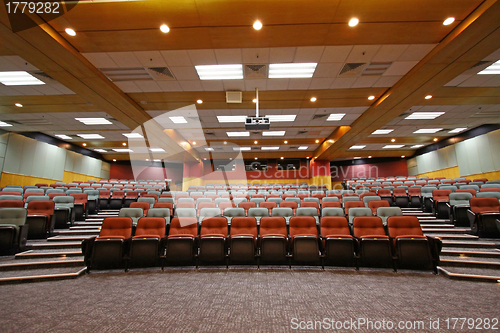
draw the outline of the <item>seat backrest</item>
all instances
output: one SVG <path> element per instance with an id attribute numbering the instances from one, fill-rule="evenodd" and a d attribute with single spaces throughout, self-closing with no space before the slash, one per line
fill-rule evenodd
<path id="1" fill-rule="evenodd" d="M 197 215 L 196 210 L 193 208 L 176 208 L 175 211 L 174 215 L 177 217 L 196 217 Z"/>
<path id="2" fill-rule="evenodd" d="M 296 216 L 313 216 L 311 217 L 318 216 L 319 214 L 319 212 L 317 208 L 313 207 L 298 207 L 296 211 Z"/>
<path id="3" fill-rule="evenodd" d="M 366 207 L 352 207 L 349 211 L 348 215 L 350 220 L 351 220 L 356 217 L 361 216 L 373 216 L 373 213 L 371 209 Z"/>
<path id="4" fill-rule="evenodd" d="M 201 219 L 203 218 L 216 217 L 221 216 L 221 212 L 220 208 L 202 208 L 199 215 Z"/>
<path id="5" fill-rule="evenodd" d="M 386 236 L 382 221 L 380 217 L 360 217 L 362 216 L 354 218 L 353 223 L 353 233 L 355 237 L 370 236 Z"/>
<path id="6" fill-rule="evenodd" d="M 161 238 L 165 236 L 166 228 L 165 219 L 161 217 L 141 217 L 138 221 L 135 233 L 135 236 L 152 237 L 156 237 Z"/>
<path id="7" fill-rule="evenodd" d="M 369 202 L 374 200 L 377 201 L 381 200 L 382 199 L 378 196 L 364 196 L 362 200 L 366 207 L 368 207 Z"/>
<path id="8" fill-rule="evenodd" d="M 170 223 L 169 236 L 173 236 L 186 235 L 192 236 L 194 239 L 198 233 L 198 229 L 196 217 L 181 217 L 179 220 L 179 217 L 174 217 Z"/>
<path id="9" fill-rule="evenodd" d="M 414 216 L 392 216 L 387 219 L 388 233 L 391 238 L 394 238 L 398 236 L 423 236 L 423 234 L 418 218 Z"/>
<path id="10" fill-rule="evenodd" d="M 230 208 L 236 207 L 236 205 L 232 202 L 221 202 L 218 204 L 218 208 L 223 212 L 225 209 Z"/>
<path id="11" fill-rule="evenodd" d="M 132 219 L 129 217 L 106 217 L 103 221 L 99 235 L 99 237 L 113 237 L 130 238 L 132 234 Z"/>
<path id="12" fill-rule="evenodd" d="M 45 215 L 49 216 L 53 215 L 55 205 L 53 201 L 47 200 L 39 201 L 35 200 L 29 202 L 27 207 L 28 211 L 28 215 Z"/>
<path id="13" fill-rule="evenodd" d="M 424 197 L 428 197 L 428 198 L 432 197 L 432 192 L 435 190 L 437 190 L 437 187 L 433 186 L 425 186 L 421 188 L 421 196 Z"/>
<path id="14" fill-rule="evenodd" d="M 147 213 L 147 212 L 150 208 L 150 204 L 145 202 L 132 202 L 129 207 L 132 208 L 139 208 L 143 210 L 143 213 L 146 217 Z"/>
<path id="15" fill-rule="evenodd" d="M 343 209 L 339 207 L 327 207 L 323 208 L 321 213 L 323 217 L 324 216 L 345 216 Z"/>
<path id="16" fill-rule="evenodd" d="M 255 240 L 258 236 L 257 227 L 257 223 L 255 217 L 241 217 L 237 216 L 239 217 L 234 217 L 231 221 L 231 236 L 246 235 L 252 235 Z"/>
<path id="17" fill-rule="evenodd" d="M 287 237 L 287 232 L 286 221 L 284 217 L 276 216 L 271 217 L 262 217 L 260 221 L 260 237 L 269 236 L 278 236 Z"/>
<path id="18" fill-rule="evenodd" d="M 56 208 L 65 207 L 71 208 L 75 206 L 74 205 L 75 198 L 71 196 L 57 196 L 53 198 L 53 199 Z"/>
<path id="19" fill-rule="evenodd" d="M 462 205 L 468 205 L 470 200 L 473 196 L 471 193 L 467 192 L 453 192 L 455 193 L 450 193 L 449 198 L 449 202 L 451 206 Z"/>
<path id="20" fill-rule="evenodd" d="M 489 197 L 481 198 L 477 197 L 475 198 L 471 198 L 470 201 L 470 207 L 471 211 L 477 214 L 479 213 L 494 212 L 499 212 L 499 208 L 500 206 L 499 201 L 497 198 Z"/>
<path id="21" fill-rule="evenodd" d="M 150 208 L 147 213 L 147 217 L 158 217 L 169 218 L 171 214 L 170 213 L 170 209 L 168 208 Z"/>
<path id="22" fill-rule="evenodd" d="M 74 197 L 74 203 L 77 204 L 83 204 L 87 203 L 88 199 L 88 197 L 86 193 L 71 193 L 70 196 Z"/>
<path id="23" fill-rule="evenodd" d="M 257 207 L 257 204 L 254 202 L 240 202 L 238 205 L 238 207 L 243 208 L 246 210 L 248 210 L 248 209 L 253 207 Z"/>
<path id="24" fill-rule="evenodd" d="M 153 207 L 155 202 L 156 202 L 155 198 L 151 197 L 139 197 L 137 201 L 139 203 L 147 203 L 151 206 L 149 207 Z"/>
<path id="25" fill-rule="evenodd" d="M 26 223 L 27 211 L 26 209 L 21 207 L 4 207 L 0 209 L 0 224 L 6 224 L 18 226 L 24 225 Z"/>
<path id="26" fill-rule="evenodd" d="M 245 215 L 245 210 L 246 209 L 242 208 L 229 207 L 225 209 L 223 213 L 225 217 L 235 217 L 239 216 L 240 217 L 244 217 Z M 232 219 L 231 221 L 231 226 L 232 224 Z"/>
<path id="27" fill-rule="evenodd" d="M 250 218 L 251 216 L 256 217 L 264 217 L 269 216 L 269 211 L 267 208 L 263 207 L 251 207 L 253 208 L 249 208 L 247 216 L 248 215 Z"/>
<path id="28" fill-rule="evenodd" d="M 432 193 L 433 200 L 437 202 L 438 201 L 449 201 L 449 194 L 453 192 L 450 190 L 434 190 Z"/>
<path id="29" fill-rule="evenodd" d="M 290 235 L 292 238 L 296 236 L 303 235 L 307 235 L 318 236 L 318 231 L 316 225 L 316 220 L 311 216 L 295 216 L 290 218 L 289 225 Z"/>
<path id="30" fill-rule="evenodd" d="M 351 235 L 347 219 L 343 216 L 324 216 L 321 218 L 320 225 L 321 235 L 324 237 L 343 235 Z"/>
<path id="31" fill-rule="evenodd" d="M 322 203 L 329 202 L 340 202 L 340 200 L 339 196 L 327 196 L 329 197 L 325 197 L 322 199 Z"/>
<path id="32" fill-rule="evenodd" d="M 178 202 L 176 206 L 178 208 L 193 208 L 193 209 L 195 208 L 195 204 L 191 202 Z"/>
<path id="33" fill-rule="evenodd" d="M 128 207 L 130 208 L 121 208 L 119 212 L 119 217 L 124 217 L 139 218 L 144 216 L 144 212 L 142 208 L 132 207 Z"/>
<path id="34" fill-rule="evenodd" d="M 10 200 L 8 201 L 17 200 L 15 201 L 19 200 L 23 201 L 23 196 L 21 195 L 9 195 L 1 194 L 2 192 L 0 192 L 0 196 L 0 200 Z M 5 192 L 2 193 L 6 193 L 7 192 Z"/>
<path id="35" fill-rule="evenodd" d="M 336 201 L 326 201 L 328 202 L 323 202 L 322 204 L 322 208 L 333 207 L 341 207 L 341 206 L 340 202 Z"/>
<path id="36" fill-rule="evenodd" d="M 376 213 L 378 208 L 381 207 L 390 207 L 390 205 L 388 201 L 386 200 L 373 200 L 369 202 L 368 203 L 368 207 L 373 210 L 372 211 L 375 215 Z"/>
<path id="37" fill-rule="evenodd" d="M 364 197 L 371 196 L 376 196 L 378 195 L 374 192 L 364 192 L 360 194 L 360 198 L 362 201 Z"/>
<path id="38" fill-rule="evenodd" d="M 224 217 L 217 216 L 219 217 L 208 217 L 204 219 L 201 224 L 200 236 L 217 235 L 222 235 L 223 237 L 227 237 L 228 231 L 227 219 Z"/>
<path id="39" fill-rule="evenodd" d="M 349 201 L 344 203 L 344 208 L 346 215 L 349 215 L 349 210 L 350 208 L 361 207 L 365 207 L 365 204 L 361 201 Z"/>
<path id="40" fill-rule="evenodd" d="M 382 189 L 384 188 L 377 190 L 377 195 L 382 197 L 383 196 L 391 196 L 391 191 L 388 189 Z"/>
<path id="41" fill-rule="evenodd" d="M 378 207 L 376 213 L 377 216 L 382 218 L 383 221 L 386 221 L 388 217 L 393 216 L 401 216 L 403 215 L 402 211 L 400 207 Z"/>
<path id="42" fill-rule="evenodd" d="M 475 197 L 477 192 L 476 190 L 471 188 L 469 189 L 468 189 L 461 188 L 454 192 L 457 193 L 469 193 L 473 196 L 471 197 Z"/>
<path id="43" fill-rule="evenodd" d="M 500 192 L 500 185 L 494 184 L 494 185 L 498 187 L 484 187 L 487 185 L 483 185 L 483 187 L 481 187 L 480 192 Z"/>
<path id="44" fill-rule="evenodd" d="M 288 207 L 276 207 L 272 209 L 272 216 L 286 217 L 290 217 L 294 215 L 293 212 L 292 208 Z"/>
<path id="45" fill-rule="evenodd" d="M 421 189 L 420 187 L 416 188 L 414 187 L 412 187 L 408 189 L 408 195 L 411 196 L 420 196 L 421 194 Z"/>
<path id="46" fill-rule="evenodd" d="M 118 199 L 126 197 L 125 196 L 125 192 L 120 190 L 114 190 L 112 194 L 112 198 L 118 198 Z"/>
<path id="47" fill-rule="evenodd" d="M 21 200 L 0 200 L 0 208 L 3 207 L 22 208 L 24 207 L 24 202 Z"/>
<path id="48" fill-rule="evenodd" d="M 492 198 L 498 198 L 496 199 L 500 200 L 500 192 L 480 192 L 476 194 L 476 197 L 481 198 L 491 197 Z"/>
<path id="49" fill-rule="evenodd" d="M 260 206 L 258 207 L 267 208 L 269 212 L 273 210 L 272 209 L 278 206 L 279 205 L 275 202 L 263 202 L 258 205 Z"/>

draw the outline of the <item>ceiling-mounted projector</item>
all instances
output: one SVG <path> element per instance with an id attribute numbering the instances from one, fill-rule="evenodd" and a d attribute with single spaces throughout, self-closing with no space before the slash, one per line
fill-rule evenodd
<path id="1" fill-rule="evenodd" d="M 245 129 L 248 130 L 268 130 L 270 127 L 270 122 L 269 118 L 265 117 L 247 117 L 245 121 Z"/>

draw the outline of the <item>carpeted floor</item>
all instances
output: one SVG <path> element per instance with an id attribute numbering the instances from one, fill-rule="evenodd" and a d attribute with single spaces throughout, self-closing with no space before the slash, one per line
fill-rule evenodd
<path id="1" fill-rule="evenodd" d="M 302 321 L 345 320 L 364 318 L 374 321 L 390 320 L 396 325 L 401 320 L 406 321 L 423 320 L 425 328 L 410 330 L 391 330 L 399 332 L 468 332 L 467 325 L 461 330 L 447 330 L 444 320 L 451 317 L 484 318 L 500 318 L 500 284 L 455 281 L 427 273 L 393 273 L 389 271 L 324 271 L 312 269 L 268 269 L 267 270 L 243 269 L 204 269 L 199 271 L 180 269 L 164 271 L 97 272 L 72 280 L 0 286 L 0 301 L 1 307 L 0 332 L 292 332 Z M 383 332 L 387 330 L 362 327 L 337 330 L 344 332 Z M 430 318 L 440 320 L 440 330 L 428 328 Z"/>

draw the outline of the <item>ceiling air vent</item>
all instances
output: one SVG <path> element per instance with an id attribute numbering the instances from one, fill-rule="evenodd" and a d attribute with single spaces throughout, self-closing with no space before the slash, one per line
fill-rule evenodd
<path id="1" fill-rule="evenodd" d="M 485 65 L 486 64 L 494 63 L 491 61 L 479 61 L 479 62 L 472 66 L 471 69 L 474 68 Z"/>
<path id="2" fill-rule="evenodd" d="M 29 126 L 44 125 L 54 125 L 53 123 L 48 121 L 44 119 L 22 119 L 24 120 L 13 121 L 9 121 L 9 122 L 18 124 L 23 125 Z"/>
<path id="3" fill-rule="evenodd" d="M 245 78 L 266 78 L 267 76 L 267 66 L 263 64 L 246 64 L 248 65 L 244 65 L 244 74 Z"/>
<path id="4" fill-rule="evenodd" d="M 147 80 L 152 80 L 151 76 L 146 69 L 141 67 L 142 68 L 104 68 L 99 70 L 112 81 L 126 81 Z"/>
<path id="5" fill-rule="evenodd" d="M 358 76 L 362 73 L 366 66 L 366 63 L 346 63 L 341 70 L 338 76 L 341 77 L 353 77 Z"/>
<path id="6" fill-rule="evenodd" d="M 297 135 L 303 135 L 308 133 L 308 131 L 299 131 L 298 130 Z"/>
<path id="7" fill-rule="evenodd" d="M 476 113 L 468 117 L 473 118 L 496 118 L 500 116 L 500 111 L 480 111 Z"/>
<path id="8" fill-rule="evenodd" d="M 298 149 L 298 146 L 290 146 L 289 149 L 291 150 Z"/>
<path id="9" fill-rule="evenodd" d="M 328 116 L 328 114 L 315 114 L 312 119 L 313 120 L 315 120 L 323 118 Z"/>
<path id="10" fill-rule="evenodd" d="M 208 135 L 215 136 L 215 133 L 213 132 L 206 132 L 205 135 Z"/>
<path id="11" fill-rule="evenodd" d="M 362 73 L 361 76 L 381 76 L 392 64 L 392 62 L 371 62 L 366 67 Z"/>
<path id="12" fill-rule="evenodd" d="M 171 80 L 175 80 L 175 77 L 171 71 L 168 67 L 154 67 L 152 68 L 146 68 L 146 69 L 152 77 L 155 80 L 160 81 Z"/>
<path id="13" fill-rule="evenodd" d="M 226 102 L 229 103 L 242 103 L 242 92 L 240 91 L 226 91 Z"/>
<path id="14" fill-rule="evenodd" d="M 36 77 L 43 79 L 47 79 L 54 80 L 54 79 L 44 72 L 40 71 L 36 71 L 38 72 L 32 72 L 31 74 L 35 76 Z"/>

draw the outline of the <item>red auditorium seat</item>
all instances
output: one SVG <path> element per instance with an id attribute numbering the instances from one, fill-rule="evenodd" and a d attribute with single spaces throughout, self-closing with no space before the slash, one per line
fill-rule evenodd
<path id="1" fill-rule="evenodd" d="M 134 202 L 130 204 L 130 208 L 139 208 L 143 209 L 143 215 L 146 216 L 147 216 L 147 213 L 150 208 L 150 204 L 146 202 Z"/>
<path id="2" fill-rule="evenodd" d="M 279 262 L 284 263 L 287 259 L 287 245 L 288 241 L 286 221 L 284 217 L 262 217 L 260 221 L 260 238 L 261 260 L 262 262 L 277 263 Z"/>
<path id="3" fill-rule="evenodd" d="M 258 238 L 257 223 L 255 217 L 234 217 L 231 221 L 231 233 L 229 237 L 230 258 L 231 262 L 243 263 L 246 262 L 254 262 L 257 248 L 257 236 Z"/>
<path id="4" fill-rule="evenodd" d="M 88 215 L 86 211 L 87 207 L 87 201 L 88 197 L 87 193 L 71 193 L 70 196 L 73 196 L 75 201 L 74 200 L 75 220 L 79 221 L 84 220 L 84 216 Z"/>
<path id="5" fill-rule="evenodd" d="M 259 205 L 259 207 L 267 208 L 270 213 L 272 212 L 272 209 L 278 206 L 276 202 L 261 202 Z"/>
<path id="6" fill-rule="evenodd" d="M 368 207 L 371 209 L 373 214 L 376 215 L 377 215 L 377 209 L 380 207 L 390 207 L 389 202 L 385 200 L 373 200 L 368 203 Z"/>
<path id="7" fill-rule="evenodd" d="M 319 204 L 316 202 L 302 202 L 301 205 L 301 207 L 313 207 L 317 209 L 318 215 L 319 217 L 320 213 Z"/>
<path id="8" fill-rule="evenodd" d="M 194 210 L 195 206 L 195 203 L 189 202 L 181 202 L 176 204 L 176 208 L 193 208 Z"/>
<path id="9" fill-rule="evenodd" d="M 226 240 L 228 236 L 228 230 L 227 219 L 224 217 L 211 217 L 203 219 L 201 226 L 199 238 L 199 259 L 201 262 L 218 263 L 224 262 L 226 258 Z"/>
<path id="10" fill-rule="evenodd" d="M 470 198 L 470 209 L 468 213 L 471 224 L 471 231 L 480 237 L 495 238 L 500 238 L 500 233 L 499 226 L 497 222 L 500 218 L 500 208 L 499 199 L 492 197 L 487 197 L 483 198 Z"/>
<path id="11" fill-rule="evenodd" d="M 360 200 L 362 201 L 363 198 L 367 196 L 376 196 L 378 195 L 374 192 L 364 192 L 360 194 Z"/>
<path id="12" fill-rule="evenodd" d="M 139 196 L 139 193 L 136 191 L 128 191 L 125 193 L 125 197 L 123 201 L 123 207 L 130 207 L 130 205 L 132 202 L 136 202 Z"/>
<path id="13" fill-rule="evenodd" d="M 282 201 L 279 205 L 279 207 L 287 207 L 292 208 L 293 214 L 294 216 L 296 213 L 296 209 L 297 211 L 298 206 L 297 202 L 289 201 Z"/>
<path id="14" fill-rule="evenodd" d="M 322 208 L 331 207 L 336 207 L 340 208 L 341 207 L 341 203 L 337 201 L 333 202 L 335 201 L 327 201 L 322 203 Z"/>
<path id="15" fill-rule="evenodd" d="M 6 207 L 17 208 L 23 208 L 24 206 L 24 202 L 21 200 L 0 200 L 0 208 Z"/>
<path id="16" fill-rule="evenodd" d="M 294 262 L 311 263 L 317 263 L 320 261 L 318 240 L 318 232 L 315 218 L 311 216 L 294 216 L 290 218 L 289 226 L 291 241 L 291 250 Z"/>
<path id="17" fill-rule="evenodd" d="M 195 253 L 197 252 L 195 248 L 195 242 L 198 232 L 198 226 L 196 217 L 182 217 L 182 226 L 178 217 L 174 217 L 171 222 L 168 237 L 166 241 L 166 254 L 165 258 L 166 264 L 173 264 L 173 265 L 193 262 Z"/>
<path id="18" fill-rule="evenodd" d="M 393 197 L 391 192 L 390 189 L 382 189 L 384 188 L 377 190 L 377 195 L 382 199 L 387 201 L 391 207 L 392 203 L 393 205 Z"/>
<path id="19" fill-rule="evenodd" d="M 450 190 L 434 190 L 432 193 L 433 207 L 437 217 L 442 219 L 449 218 L 449 210 L 446 205 L 449 201 L 449 194 L 453 192 Z"/>
<path id="20" fill-rule="evenodd" d="M 154 208 L 168 208 L 170 211 L 170 216 L 173 216 L 173 204 L 171 203 L 162 202 L 160 203 L 155 203 L 153 207 Z"/>
<path id="21" fill-rule="evenodd" d="M 248 215 L 248 212 L 249 208 L 256 207 L 257 207 L 257 204 L 254 202 L 242 202 L 238 204 L 238 207 L 246 209 L 245 210 L 245 215 Z"/>
<path id="22" fill-rule="evenodd" d="M 358 254 L 360 258 L 359 262 L 361 266 L 378 267 L 393 267 L 391 246 L 389 238 L 385 233 L 382 221 L 380 217 L 356 217 L 353 221 L 353 233 L 359 242 L 359 250 Z"/>
<path id="23" fill-rule="evenodd" d="M 26 224 L 30 225 L 29 226 L 28 231 L 28 239 L 35 238 L 44 238 L 48 235 L 52 234 L 55 222 L 53 218 L 55 203 L 52 201 L 32 201 L 28 203 L 27 212 L 27 219 Z"/>
<path id="24" fill-rule="evenodd" d="M 322 217 L 320 223 L 321 227 L 320 229 L 323 251 L 326 265 L 339 266 L 355 266 L 355 247 L 356 243 L 350 232 L 347 219 L 344 217 L 329 217 Z"/>
<path id="25" fill-rule="evenodd" d="M 128 267 L 153 267 L 161 265 L 160 257 L 161 253 L 161 244 L 162 240 L 165 236 L 166 230 L 166 226 L 165 219 L 160 217 L 143 217 L 138 220 L 134 238 L 133 236 L 131 241 Z"/>
<path id="26" fill-rule="evenodd" d="M 422 206 L 421 193 L 421 188 L 411 188 L 411 186 L 408 190 L 408 194 L 410 202 L 411 207 L 417 208 Z"/>
<path id="27" fill-rule="evenodd" d="M 361 207 L 365 207 L 365 204 L 361 201 L 348 201 L 344 203 L 344 210 L 346 215 L 348 216 L 349 214 L 349 210 L 350 208 Z"/>
<path id="28" fill-rule="evenodd" d="M 498 188 L 480 188 L 480 192 L 500 192 L 500 187 Z"/>
<path id="29" fill-rule="evenodd" d="M 473 197 L 475 197 L 477 192 L 475 189 L 458 189 L 454 192 L 461 193 L 459 192 L 464 192 L 471 193 Z"/>
<path id="30" fill-rule="evenodd" d="M 108 207 L 109 202 L 111 194 L 112 193 L 108 190 L 100 190 L 99 193 L 99 206 L 101 210 L 107 209 Z"/>
<path id="31" fill-rule="evenodd" d="M 405 189 L 403 188 L 396 188 L 394 189 L 393 190 L 393 194 L 396 206 L 403 208 L 408 207 L 409 203 L 409 198 L 407 193 Z"/>
<path id="32" fill-rule="evenodd" d="M 115 190 L 111 195 L 109 203 L 109 208 L 112 209 L 118 209 L 122 208 L 123 204 L 123 201 L 125 196 L 125 192 L 120 190 Z"/>

